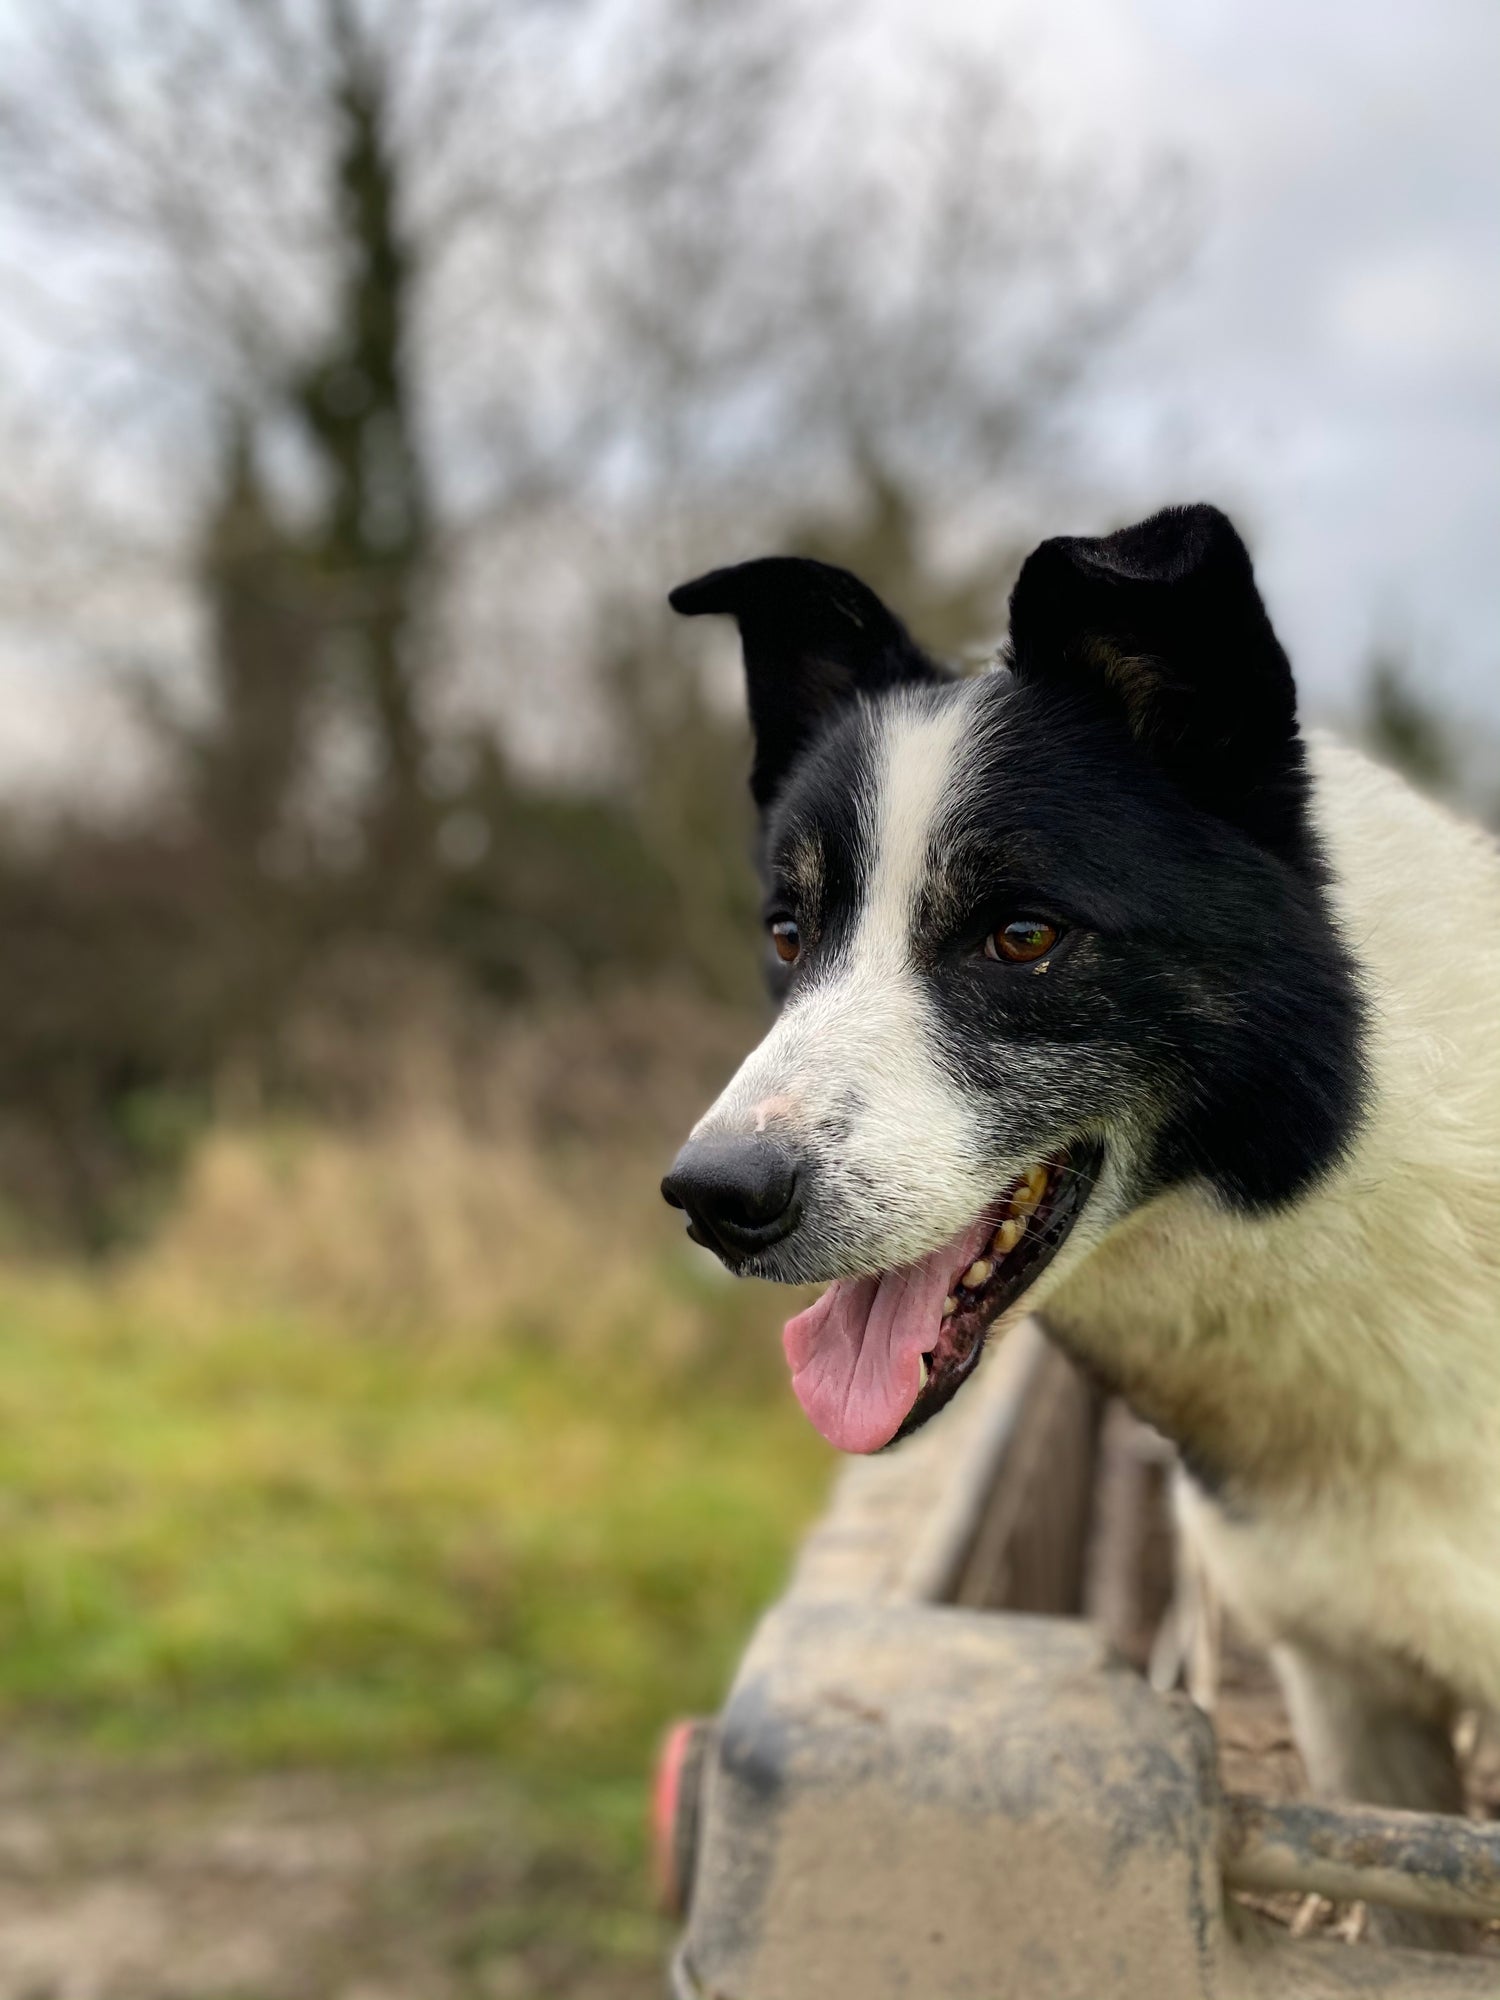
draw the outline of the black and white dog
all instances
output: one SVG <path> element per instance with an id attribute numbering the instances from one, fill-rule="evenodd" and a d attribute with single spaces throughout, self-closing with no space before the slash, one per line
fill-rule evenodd
<path id="1" fill-rule="evenodd" d="M 854 576 L 807 560 L 772 558 L 714 572 L 672 594 L 677 611 L 737 619 L 747 668 L 776 1023 L 692 1133 L 663 1190 L 733 1271 L 830 1288 L 785 1329 L 795 1390 L 815 1425 L 844 1450 L 870 1452 L 918 1427 L 960 1389 L 997 1324 L 1044 1305 L 1048 1330 L 1182 1447 L 1182 1522 L 1224 1597 L 1275 1650 L 1314 1783 L 1355 1797 L 1443 1810 L 1460 1805 L 1449 1727 L 1459 1706 L 1500 1707 L 1500 857 L 1487 841 L 1348 748 L 1298 731 L 1292 676 L 1231 523 L 1204 506 L 1170 510 L 1108 538 L 1047 540 L 1021 570 L 1003 666 L 979 678 L 951 678 Z"/>

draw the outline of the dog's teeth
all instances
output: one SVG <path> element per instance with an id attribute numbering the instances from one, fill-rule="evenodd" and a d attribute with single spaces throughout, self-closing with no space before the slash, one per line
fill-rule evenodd
<path id="1" fill-rule="evenodd" d="M 972 1263 L 962 1275 L 961 1284 L 967 1288 L 973 1289 L 982 1286 L 992 1273 L 993 1265 L 989 1260 L 981 1258 Z"/>
<path id="2" fill-rule="evenodd" d="M 992 1240 L 993 1249 L 1001 1256 L 1008 1254 L 1017 1244 L 1025 1232 L 1026 1222 L 1023 1216 L 1013 1215 L 1006 1218 L 997 1229 Z"/>
<path id="3" fill-rule="evenodd" d="M 1048 1181 L 1047 1169 L 1039 1165 L 1027 1170 L 1020 1180 L 1010 1204 L 1012 1214 L 1027 1217 L 1036 1209 L 1045 1193 Z"/>
<path id="4" fill-rule="evenodd" d="M 951 1317 L 957 1310 L 958 1302 L 955 1296 L 949 1294 L 945 1299 L 943 1309 L 943 1318 Z"/>
<path id="5" fill-rule="evenodd" d="M 924 1355 L 919 1358 L 919 1396 L 927 1385 L 929 1377 L 929 1367 L 927 1357 Z"/>

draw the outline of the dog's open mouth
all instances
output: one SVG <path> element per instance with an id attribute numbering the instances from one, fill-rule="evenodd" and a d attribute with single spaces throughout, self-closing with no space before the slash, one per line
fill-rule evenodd
<path id="1" fill-rule="evenodd" d="M 814 1425 L 840 1450 L 866 1454 L 912 1432 L 949 1401 L 976 1367 L 989 1327 L 1022 1298 L 1056 1255 L 1084 1208 L 1097 1178 L 1101 1150 L 1075 1148 L 1025 1170 L 970 1228 L 918 1262 L 869 1277 L 836 1281 L 815 1304 L 788 1322 L 783 1340 L 796 1394 Z"/>

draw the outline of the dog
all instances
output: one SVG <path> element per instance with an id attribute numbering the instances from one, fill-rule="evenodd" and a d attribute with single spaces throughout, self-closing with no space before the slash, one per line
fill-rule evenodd
<path id="1" fill-rule="evenodd" d="M 1222 1598 L 1272 1650 L 1311 1780 L 1319 1790 L 1407 1808 L 1461 1810 L 1451 1726 L 1461 1708 L 1500 1709 L 1500 855 L 1490 841 L 1348 746 L 1298 726 L 1294 681 L 1237 532 L 1221 512 L 1203 505 L 1169 509 L 1108 537 L 1045 540 L 1025 562 L 1011 598 L 1009 640 L 993 671 L 958 678 L 927 655 L 874 593 L 845 570 L 778 556 L 715 571 L 671 593 L 676 611 L 738 621 L 747 679 L 774 1025 L 692 1132 L 662 1189 L 731 1272 L 829 1289 L 783 1336 L 796 1396 L 836 1447 L 869 1453 L 913 1432 L 963 1388 L 986 1344 L 1018 1314 L 1040 1309 L 1051 1337 L 1180 1448 L 1180 1522 Z"/>

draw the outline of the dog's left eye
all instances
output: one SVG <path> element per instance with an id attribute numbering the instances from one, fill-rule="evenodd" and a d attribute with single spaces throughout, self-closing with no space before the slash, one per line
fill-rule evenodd
<path id="1" fill-rule="evenodd" d="M 1031 963 L 1039 960 L 1055 947 L 1060 937 L 1059 928 L 1039 918 L 1017 917 L 986 937 L 984 952 L 987 957 L 1012 963 Z"/>
<path id="2" fill-rule="evenodd" d="M 786 964 L 794 963 L 800 954 L 801 944 L 799 928 L 795 920 L 788 918 L 779 918 L 770 922 L 768 927 L 777 955 Z"/>

